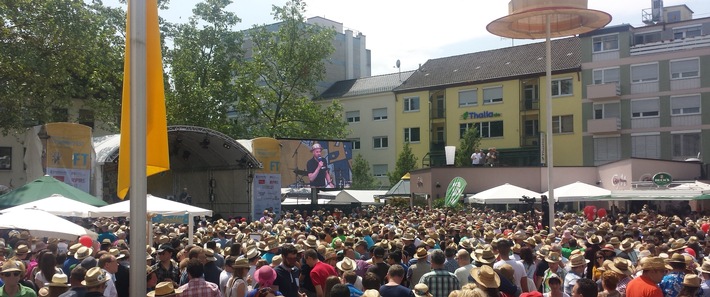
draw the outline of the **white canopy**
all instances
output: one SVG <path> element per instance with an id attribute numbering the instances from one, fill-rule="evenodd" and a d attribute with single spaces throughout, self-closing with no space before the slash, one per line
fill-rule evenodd
<path id="1" fill-rule="evenodd" d="M 9 212 L 0 215 L 0 228 L 5 229 L 29 230 L 30 234 L 36 237 L 40 237 L 57 238 L 67 240 L 76 240 L 78 236 L 88 235 L 95 239 L 99 236 L 94 232 L 87 229 L 81 226 L 42 210 L 32 209 L 20 209 Z"/>
<path id="2" fill-rule="evenodd" d="M 52 196 L 38 200 L 19 205 L 9 208 L 0 211 L 0 213 L 4 213 L 26 209 L 34 209 L 43 210 L 57 216 L 76 217 L 82 217 L 84 218 L 89 217 L 89 212 L 95 212 L 99 208 L 76 200 L 65 197 L 59 194 L 53 194 Z"/>
<path id="3" fill-rule="evenodd" d="M 375 200 L 375 196 L 383 195 L 388 191 L 380 190 L 344 190 L 339 192 L 338 192 L 334 199 L 328 204 L 338 204 L 361 203 L 364 205 L 374 205 L 383 204 L 380 202 Z"/>
<path id="4" fill-rule="evenodd" d="M 489 189 L 467 197 L 465 201 L 469 203 L 490 204 L 523 204 L 520 200 L 524 195 L 533 198 L 539 198 L 540 194 L 536 192 L 517 186 L 507 183 L 502 185 Z"/>
<path id="5" fill-rule="evenodd" d="M 555 201 L 562 202 L 572 202 L 593 200 L 597 200 L 596 198 L 592 199 L 591 197 L 607 196 L 611 194 L 611 191 L 603 188 L 591 185 L 577 181 L 577 182 L 556 188 L 554 190 Z M 542 194 L 549 197 L 549 191 Z"/>
<path id="6" fill-rule="evenodd" d="M 147 207 L 147 213 L 150 214 L 173 215 L 181 215 L 187 213 L 193 216 L 212 216 L 212 211 L 210 210 L 201 208 L 154 196 L 148 194 L 146 199 Z M 130 217 L 130 200 L 120 202 L 101 207 L 95 212 L 89 213 L 93 217 Z"/>
<path id="7" fill-rule="evenodd" d="M 310 205 L 312 201 L 308 198 L 286 198 L 282 201 L 281 205 Z M 326 204 L 332 200 L 330 199 L 318 199 L 318 205 L 322 205 Z"/>

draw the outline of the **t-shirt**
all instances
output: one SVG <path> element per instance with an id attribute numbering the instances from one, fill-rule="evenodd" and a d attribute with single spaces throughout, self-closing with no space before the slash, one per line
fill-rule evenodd
<path id="1" fill-rule="evenodd" d="M 382 285 L 379 290 L 381 297 L 414 297 L 413 293 L 410 289 L 405 287 L 401 285 L 393 286 Z"/>
<path id="2" fill-rule="evenodd" d="M 323 262 L 318 261 L 313 267 L 310 272 L 311 281 L 314 286 L 321 286 L 324 290 L 326 280 L 330 275 L 339 276 L 333 267 Z"/>
<path id="3" fill-rule="evenodd" d="M 386 283 L 385 278 L 389 269 L 389 265 L 383 262 L 380 262 L 368 268 L 367 272 L 372 272 L 376 274 L 380 279 L 382 284 Z"/>
<path id="4" fill-rule="evenodd" d="M 274 282 L 274 285 L 278 286 L 280 292 L 282 292 L 285 297 L 298 297 L 299 279 L 299 272 L 290 268 L 286 267 L 282 264 L 274 268 L 277 276 Z"/>
<path id="5" fill-rule="evenodd" d="M 326 187 L 326 178 L 327 166 L 328 166 L 326 158 L 321 158 L 323 165 L 326 169 L 321 168 L 317 176 L 310 184 L 311 187 Z M 307 163 L 307 173 L 314 173 L 318 166 L 319 160 L 314 158 L 310 158 Z"/>
<path id="6" fill-rule="evenodd" d="M 500 260 L 494 264 L 493 268 L 496 269 L 500 268 L 503 264 L 508 264 L 512 266 L 514 270 L 514 283 L 517 287 L 522 289 L 520 282 L 521 277 L 522 278 L 527 276 L 526 275 L 525 269 L 521 263 L 513 259 L 510 259 L 506 260 Z M 527 289 L 530 290 L 530 288 Z"/>
<path id="7" fill-rule="evenodd" d="M 630 281 L 627 287 L 627 296 L 640 297 L 663 297 L 664 295 L 661 289 L 651 279 L 643 275 Z M 628 293 L 633 292 L 633 295 Z"/>

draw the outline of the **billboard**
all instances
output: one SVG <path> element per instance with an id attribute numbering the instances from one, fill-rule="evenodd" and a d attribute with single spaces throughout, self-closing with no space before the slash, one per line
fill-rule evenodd
<path id="1" fill-rule="evenodd" d="M 281 146 L 281 157 L 280 168 L 282 188 L 303 188 L 336 189 L 350 188 L 352 182 L 351 164 L 352 160 L 352 142 L 336 140 L 313 140 L 291 139 L 278 139 Z"/>
<path id="2" fill-rule="evenodd" d="M 48 138 L 46 144 L 46 174 L 86 192 L 90 194 L 91 176 L 91 170 L 93 163 L 93 153 L 92 132 L 90 127 L 84 125 L 73 123 L 49 123 L 45 125 Z"/>

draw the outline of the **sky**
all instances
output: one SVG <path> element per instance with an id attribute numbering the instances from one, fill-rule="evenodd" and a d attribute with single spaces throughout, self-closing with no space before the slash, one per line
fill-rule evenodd
<path id="1" fill-rule="evenodd" d="M 372 75 L 377 75 L 397 72 L 396 61 L 400 59 L 401 71 L 413 70 L 430 59 L 457 55 L 518 45 L 533 42 L 541 42 L 545 40 L 518 40 L 504 39 L 486 31 L 486 25 L 492 21 L 508 14 L 508 0 L 440 0 L 432 2 L 405 0 L 304 0 L 306 4 L 306 17 L 320 16 L 343 24 L 344 28 L 366 35 L 366 47 L 371 50 L 372 62 Z M 588 0 L 588 8 L 605 11 L 613 17 L 609 25 L 630 24 L 637 27 L 642 26 L 642 10 L 651 7 L 651 0 Z M 283 6 L 286 0 L 234 0 L 228 9 L 236 14 L 243 21 L 234 29 L 245 29 L 256 25 L 273 23 L 272 5 Z M 169 11 L 159 11 L 161 16 L 172 22 L 185 22 L 192 14 L 194 0 L 171 0 Z M 686 4 L 694 13 L 694 18 L 710 17 L 710 0 L 664 0 L 664 6 Z"/>

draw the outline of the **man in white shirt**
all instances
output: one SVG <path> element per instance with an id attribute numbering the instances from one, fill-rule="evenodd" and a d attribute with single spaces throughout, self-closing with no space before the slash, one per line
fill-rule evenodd
<path id="1" fill-rule="evenodd" d="M 497 246 L 501 260 L 497 261 L 492 268 L 496 269 L 500 268 L 504 264 L 509 264 L 514 270 L 514 277 L 515 285 L 519 288 L 521 288 L 521 292 L 529 292 L 529 289 L 527 285 L 527 277 L 524 266 L 521 263 L 510 258 L 511 250 L 513 245 L 511 241 L 505 239 L 498 242 Z"/>
<path id="2" fill-rule="evenodd" d="M 118 266 L 119 264 L 115 256 L 107 253 L 101 256 L 98 262 L 98 267 L 102 268 L 106 273 L 109 279 L 106 283 L 106 287 L 104 293 L 104 297 L 117 297 L 118 293 L 115 286 L 115 278 L 114 274 L 118 271 Z"/>
<path id="3" fill-rule="evenodd" d="M 460 249 L 456 255 L 456 260 L 458 261 L 459 267 L 454 273 L 459 281 L 460 286 L 462 287 L 470 281 L 468 279 L 472 269 L 475 267 L 471 262 L 471 258 L 469 252 L 464 249 Z"/>

